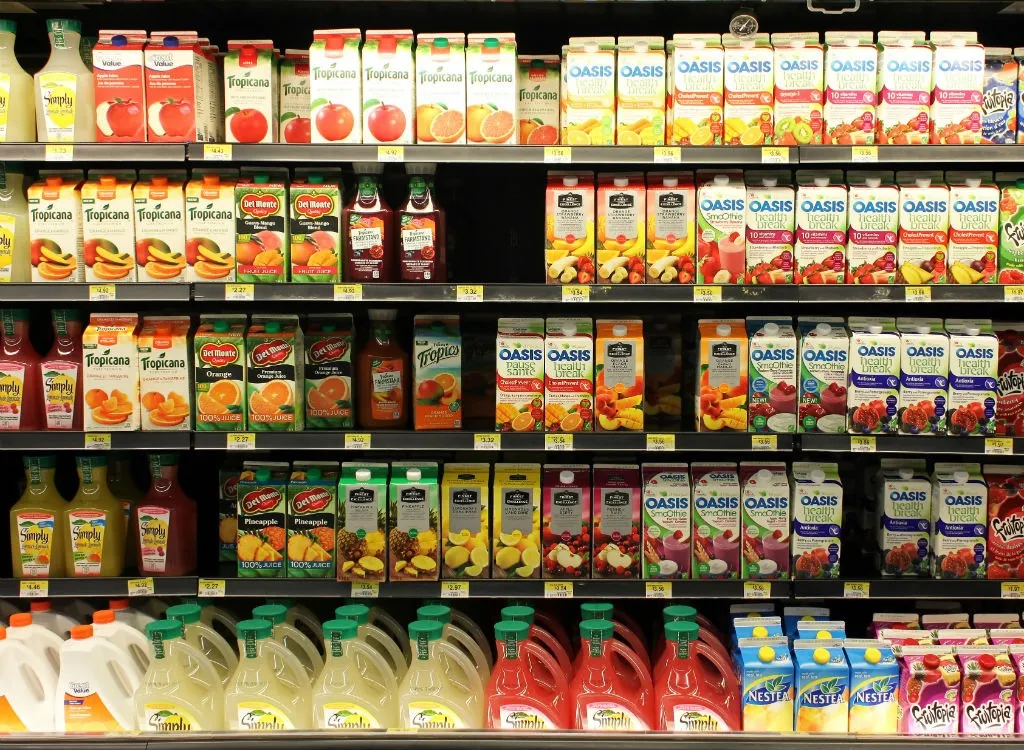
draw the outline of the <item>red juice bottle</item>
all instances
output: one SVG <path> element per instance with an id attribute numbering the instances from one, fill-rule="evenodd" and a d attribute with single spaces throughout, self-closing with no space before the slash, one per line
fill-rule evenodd
<path id="1" fill-rule="evenodd" d="M 576 729 L 607 731 L 647 731 L 653 727 L 653 687 L 649 673 L 633 652 L 623 643 L 614 638 L 614 623 L 609 620 L 585 620 L 580 623 L 582 660 L 570 684 L 570 709 Z M 612 660 L 612 654 L 619 656 L 632 672 L 632 681 L 623 677 Z"/>
<path id="2" fill-rule="evenodd" d="M 409 414 L 410 363 L 408 353 L 397 342 L 395 332 L 396 310 L 369 310 L 371 336 L 357 356 L 356 370 L 357 416 L 359 426 L 368 429 L 398 429 L 407 427 Z"/>
<path id="3" fill-rule="evenodd" d="M 29 340 L 29 315 L 26 309 L 5 309 L 0 312 L 1 325 L 0 332 L 0 430 L 41 430 L 43 426 L 40 357 Z"/>
<path id="4" fill-rule="evenodd" d="M 51 314 L 55 342 L 40 364 L 41 378 L 41 398 L 45 428 L 55 430 L 83 430 L 83 416 L 81 380 L 83 361 L 82 342 L 83 322 L 79 311 L 67 309 L 54 309 Z"/>
<path id="5" fill-rule="evenodd" d="M 486 688 L 486 727 L 492 729 L 517 730 L 570 729 L 567 705 L 568 682 L 558 663 L 550 653 L 531 639 L 529 623 L 519 621 L 502 621 L 494 625 L 498 656 Z M 544 672 L 539 678 L 534 671 Z"/>
<path id="6" fill-rule="evenodd" d="M 679 620 L 665 624 L 666 641 L 672 648 L 669 663 L 655 686 L 656 729 L 678 732 L 702 733 L 741 730 L 740 687 L 729 660 L 714 648 L 698 640 L 701 627 L 695 622 Z"/>
<path id="7" fill-rule="evenodd" d="M 409 197 L 399 210 L 399 246 L 400 280 L 404 282 L 426 281 L 447 282 L 446 247 L 446 213 L 435 201 L 432 180 L 427 175 L 410 175 Z"/>
<path id="8" fill-rule="evenodd" d="M 178 457 L 174 454 L 151 454 L 149 458 L 151 487 L 142 500 L 132 510 L 132 528 L 133 540 L 137 540 L 136 560 L 138 573 L 149 575 L 184 576 L 196 571 L 197 507 L 195 501 L 185 495 L 178 482 Z"/>
<path id="9" fill-rule="evenodd" d="M 344 244 L 345 257 L 343 275 L 344 281 L 361 282 L 395 282 L 396 276 L 394 221 L 394 213 L 381 196 L 379 174 L 359 174 L 357 192 L 343 210 Z"/>

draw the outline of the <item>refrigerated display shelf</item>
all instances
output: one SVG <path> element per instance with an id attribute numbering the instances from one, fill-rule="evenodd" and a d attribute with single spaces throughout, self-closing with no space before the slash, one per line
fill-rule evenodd
<path id="1" fill-rule="evenodd" d="M 972 436 L 966 437 L 894 435 L 878 435 L 858 436 L 842 434 L 829 435 L 819 434 L 804 434 L 799 436 L 801 450 L 808 452 L 851 453 L 891 453 L 925 455 L 952 455 L 995 456 L 1024 454 L 1024 439 Z"/>
<path id="2" fill-rule="evenodd" d="M 804 164 L 863 164 L 876 162 L 886 164 L 931 162 L 943 164 L 1018 163 L 1021 159 L 1021 145 L 934 145 L 904 146 L 896 145 L 860 146 L 811 145 L 799 147 L 799 163 Z"/>
<path id="3" fill-rule="evenodd" d="M 59 143 L 55 144 L 33 143 L 2 143 L 0 147 L 0 161 L 46 162 L 54 164 L 54 168 L 66 163 L 122 162 L 127 163 L 169 162 L 183 163 L 186 158 L 186 143 L 150 144 L 144 143 L 134 144 L 112 143 Z"/>
<path id="4" fill-rule="evenodd" d="M 132 283 L 110 284 L 62 283 L 41 283 L 14 283 L 0 285 L 0 303 L 24 303 L 37 302 L 70 303 L 103 302 L 187 302 L 191 299 L 192 292 L 191 285 L 186 283 Z"/>
<path id="5" fill-rule="evenodd" d="M 106 597 L 111 598 L 121 598 L 131 596 L 196 596 L 198 578 L 193 576 L 177 577 L 146 577 L 140 576 L 36 579 L 0 579 L 0 598 L 16 598 L 22 596 L 23 587 L 28 598 Z M 34 593 L 28 593 L 29 587 L 45 586 L 45 590 L 35 589 Z M 152 585 L 151 592 L 145 587 Z"/>
<path id="6" fill-rule="evenodd" d="M 983 599 L 1021 599 L 1021 581 L 983 580 L 946 580 L 930 578 L 872 578 L 866 579 L 832 580 L 805 580 L 791 581 L 793 599 L 860 599 L 881 600 L 944 599 L 948 600 Z M 1003 584 L 1013 584 L 1007 588 Z"/>
<path id="7" fill-rule="evenodd" d="M 183 431 L 179 432 L 89 432 L 52 430 L 54 431 L 0 431 L 0 449 L 39 451 L 104 450 L 189 450 L 191 446 L 191 433 Z"/>

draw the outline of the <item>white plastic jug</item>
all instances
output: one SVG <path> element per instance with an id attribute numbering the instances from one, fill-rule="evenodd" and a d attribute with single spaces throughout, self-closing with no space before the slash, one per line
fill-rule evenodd
<path id="1" fill-rule="evenodd" d="M 6 600 L 0 600 L 0 622 L 6 626 L 11 615 L 18 613 L 21 611 L 20 609 L 10 602 Z"/>
<path id="2" fill-rule="evenodd" d="M 13 732 L 52 732 L 54 728 L 54 695 L 56 687 L 56 674 L 47 660 L 39 653 L 31 649 L 21 641 L 7 638 L 7 629 L 0 626 L 0 728 L 0 733 Z"/>
<path id="3" fill-rule="evenodd" d="M 72 627 L 70 640 L 63 642 L 60 655 L 60 668 L 54 700 L 55 712 L 55 732 L 122 732 L 136 729 L 134 696 L 140 684 L 130 657 L 107 639 L 96 637 L 90 624 Z"/>
<path id="4" fill-rule="evenodd" d="M 142 633 L 145 633 L 145 627 L 156 619 L 142 610 L 131 607 L 128 599 L 110 599 L 108 603 L 108 608 L 113 611 L 117 620 L 129 625 Z"/>
<path id="5" fill-rule="evenodd" d="M 386 661 L 399 681 L 403 678 L 408 668 L 408 663 L 401 648 L 384 630 L 370 623 L 370 608 L 361 604 L 348 604 L 335 609 L 335 618 L 353 620 L 358 624 L 358 638 L 375 648 Z"/>
<path id="6" fill-rule="evenodd" d="M 326 657 L 324 670 L 314 682 L 312 700 L 314 729 L 350 730 L 391 728 L 397 726 L 397 710 L 396 699 L 398 684 L 386 660 L 371 646 L 358 638 L 358 624 L 352 620 L 331 620 L 322 625 Z"/>
<path id="7" fill-rule="evenodd" d="M 307 679 L 310 683 L 323 670 L 323 659 L 314 644 L 300 631 L 286 622 L 287 611 L 284 606 L 277 604 L 267 604 L 253 608 L 253 618 L 269 620 L 273 625 L 273 639 L 283 645 L 296 657 L 307 675 Z"/>
<path id="8" fill-rule="evenodd" d="M 63 600 L 59 602 L 55 609 L 71 618 L 75 624 L 83 624 L 91 622 L 92 614 L 97 608 L 85 600 L 76 598 L 76 599 Z M 62 637 L 66 639 L 70 636 L 66 634 Z"/>
<path id="9" fill-rule="evenodd" d="M 50 630 L 34 622 L 33 614 L 27 613 L 18 613 L 11 616 L 7 630 L 7 639 L 24 643 L 28 648 L 39 655 L 50 667 L 54 679 L 56 679 L 60 665 L 60 649 L 65 641 Z"/>
<path id="10" fill-rule="evenodd" d="M 434 604 L 421 607 L 417 610 L 417 619 L 440 622 L 443 626 L 443 639 L 456 647 L 466 655 L 472 663 L 483 685 L 488 684 L 490 676 L 490 650 L 483 651 L 471 635 L 452 623 L 453 610 L 445 605 Z"/>
<path id="11" fill-rule="evenodd" d="M 398 694 L 399 710 L 399 728 L 424 730 L 441 729 L 473 729 L 482 727 L 483 714 L 484 684 L 480 682 L 475 666 L 463 652 L 443 638 L 444 625 L 438 621 L 417 620 L 409 625 L 410 640 L 416 644 L 416 655 L 400 685 Z"/>
<path id="12" fill-rule="evenodd" d="M 233 647 L 216 631 L 212 627 L 201 621 L 201 610 L 199 604 L 178 604 L 167 609 L 167 618 L 182 622 L 186 642 L 196 648 L 210 661 L 220 677 L 221 684 L 226 687 L 238 667 L 238 657 Z"/>
<path id="13" fill-rule="evenodd" d="M 280 604 L 286 608 L 286 623 L 297 629 L 311 641 L 319 650 L 322 644 L 321 623 L 314 613 L 309 608 L 298 604 L 292 599 L 269 599 L 267 604 Z"/>
<path id="14" fill-rule="evenodd" d="M 68 614 L 55 610 L 49 600 L 35 600 L 30 603 L 30 610 L 35 624 L 44 627 L 59 636 L 63 640 L 69 638 L 70 628 L 83 622 Z"/>
<path id="15" fill-rule="evenodd" d="M 107 639 L 128 655 L 135 668 L 136 678 L 140 681 L 150 666 L 149 643 L 143 634 L 130 625 L 117 620 L 113 610 L 96 610 L 93 614 L 93 636 Z"/>

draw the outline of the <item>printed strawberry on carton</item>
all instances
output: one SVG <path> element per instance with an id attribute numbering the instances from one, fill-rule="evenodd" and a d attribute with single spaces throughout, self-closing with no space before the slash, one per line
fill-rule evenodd
<path id="1" fill-rule="evenodd" d="M 988 519 L 987 578 L 992 579 L 1024 579 L 1024 466 L 1000 465 L 984 465 L 983 475 L 988 485 L 988 495 L 987 499 Z"/>

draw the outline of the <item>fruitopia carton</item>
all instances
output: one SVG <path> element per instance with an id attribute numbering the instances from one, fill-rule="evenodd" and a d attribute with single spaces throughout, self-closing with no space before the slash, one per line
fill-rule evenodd
<path id="1" fill-rule="evenodd" d="M 850 342 L 844 318 L 799 318 L 799 387 L 798 432 L 814 432 L 838 434 L 846 432 L 847 397 L 849 350 Z"/>
<path id="2" fill-rule="evenodd" d="M 848 193 L 840 170 L 823 171 L 801 170 L 797 172 L 795 253 L 796 269 L 793 282 L 805 284 L 836 284 L 845 283 L 848 218 Z"/>
<path id="3" fill-rule="evenodd" d="M 1024 356 L 1018 346 L 1024 338 L 1024 326 L 1014 326 L 1007 324 L 1001 324 L 996 334 L 998 342 L 998 356 L 996 414 L 995 428 L 997 434 L 1009 436 L 1024 436 Z"/>
<path id="4" fill-rule="evenodd" d="M 770 35 L 774 50 L 775 83 L 774 88 L 774 117 L 776 142 L 784 146 L 798 146 L 822 142 L 823 117 L 824 55 L 819 36 L 816 32 L 804 33 L 777 33 Z"/>
<path id="5" fill-rule="evenodd" d="M 949 216 L 949 189 L 942 181 L 942 172 L 897 172 L 897 180 L 900 190 L 900 225 L 898 245 L 898 282 L 909 284 L 945 283 L 948 262 Z"/>
<path id="6" fill-rule="evenodd" d="M 1024 466 L 998 465 L 984 465 L 983 474 L 988 487 L 988 521 L 987 578 L 992 579 L 1024 579 L 1024 475 Z"/>
<path id="7" fill-rule="evenodd" d="M 774 143 L 773 113 L 774 109 L 774 55 L 768 34 L 756 34 L 749 38 L 739 38 L 729 33 L 722 36 L 725 53 L 724 74 L 724 144 L 755 146 Z"/>
<path id="8" fill-rule="evenodd" d="M 965 284 L 996 283 L 999 233 L 999 213 L 1000 191 L 993 181 L 991 172 L 948 172 L 950 217 L 947 283 Z"/>
<path id="9" fill-rule="evenodd" d="M 1024 283 L 1024 174 L 1016 173 L 996 173 L 996 182 L 1002 188 L 999 206 L 999 258 L 998 265 L 1000 269 L 999 283 L 1008 284 L 1017 284 Z"/>
<path id="10" fill-rule="evenodd" d="M 874 144 L 875 138 L 877 91 L 876 73 L 878 54 L 873 42 L 873 35 L 871 31 L 857 32 L 828 31 L 825 37 L 826 42 L 823 116 L 824 120 L 823 142 L 827 144 L 854 145 Z"/>
<path id="11" fill-rule="evenodd" d="M 706 145 L 721 145 L 723 136 L 724 68 L 724 55 L 721 36 L 717 34 L 675 34 L 668 44 L 667 109 L 667 141 L 672 144 L 701 146 Z"/>
<path id="12" fill-rule="evenodd" d="M 749 431 L 759 433 L 792 433 L 796 431 L 798 362 L 797 356 L 797 340 L 792 325 L 773 321 L 763 322 L 748 318 L 748 329 L 751 333 L 749 348 L 750 360 L 748 380 L 749 386 Z"/>
<path id="13" fill-rule="evenodd" d="M 950 352 L 949 340 L 941 319 L 925 318 L 898 318 L 897 323 L 901 343 L 900 364 L 899 430 L 902 434 L 923 435 L 945 434 L 948 408 L 947 399 L 947 386 L 950 374 L 949 362 Z"/>
<path id="14" fill-rule="evenodd" d="M 985 48 L 978 44 L 977 32 L 944 32 L 932 31 L 929 40 L 934 49 L 933 68 L 934 73 L 931 112 L 931 128 L 929 142 L 935 144 L 977 144 L 982 142 L 983 92 L 985 77 Z"/>
<path id="15" fill-rule="evenodd" d="M 874 172 L 848 171 L 847 176 L 849 184 L 848 204 L 849 208 L 848 240 L 846 249 L 847 263 L 847 283 L 862 284 L 893 284 L 896 278 L 897 244 L 899 225 L 899 191 L 895 184 L 893 172 Z"/>
<path id="16" fill-rule="evenodd" d="M 915 646 L 901 647 L 898 727 L 899 733 L 914 735 L 956 734 L 960 727 L 960 692 L 961 672 L 952 647 L 931 645 Z"/>
<path id="17" fill-rule="evenodd" d="M 665 40 L 661 37 L 639 37 L 619 36 L 617 45 L 616 112 L 616 144 L 629 146 L 644 145 L 661 145 L 665 143 L 665 108 L 666 104 L 665 87 Z"/>
<path id="18" fill-rule="evenodd" d="M 878 36 L 878 101 L 877 134 L 879 143 L 918 145 L 928 143 L 930 121 L 930 103 L 932 99 L 932 49 L 926 44 L 924 31 L 879 31 Z"/>
<path id="19" fill-rule="evenodd" d="M 841 527 L 843 515 L 843 488 L 839 478 L 838 465 L 834 463 L 794 462 L 791 471 L 792 510 L 793 522 L 791 540 L 792 569 L 795 579 L 839 579 L 841 546 Z"/>
<path id="20" fill-rule="evenodd" d="M 998 344 L 989 319 L 946 319 L 946 328 L 950 335 L 950 375 L 948 397 L 948 429 L 952 435 L 991 435 L 996 433 L 996 415 L 998 392 Z"/>
<path id="21" fill-rule="evenodd" d="M 987 646 L 958 646 L 956 650 L 963 679 L 961 690 L 961 717 L 960 732 L 969 735 L 992 735 L 1007 736 L 1013 734 L 1019 709 L 1016 689 L 1017 677 L 1013 663 L 1005 647 Z"/>
<path id="22" fill-rule="evenodd" d="M 862 639 L 846 639 L 843 643 L 850 669 L 849 730 L 850 734 L 872 734 L 893 735 L 897 733 L 898 719 L 897 689 L 899 684 L 899 668 L 891 647 L 878 641 Z"/>
<path id="23" fill-rule="evenodd" d="M 979 579 L 985 577 L 987 505 L 987 491 L 979 464 L 937 463 L 934 468 L 931 497 L 934 528 L 932 543 L 933 550 L 931 567 L 933 577 L 945 579 Z"/>
<path id="24" fill-rule="evenodd" d="M 985 69 L 982 93 L 982 142 L 988 144 L 1016 144 L 1018 75 L 1018 63 L 1013 57 L 1011 48 L 990 48 L 985 48 Z"/>
<path id="25" fill-rule="evenodd" d="M 743 282 L 750 284 L 788 284 L 793 282 L 795 225 L 795 192 L 788 178 L 788 172 L 747 172 L 746 205 L 746 271 Z"/>

